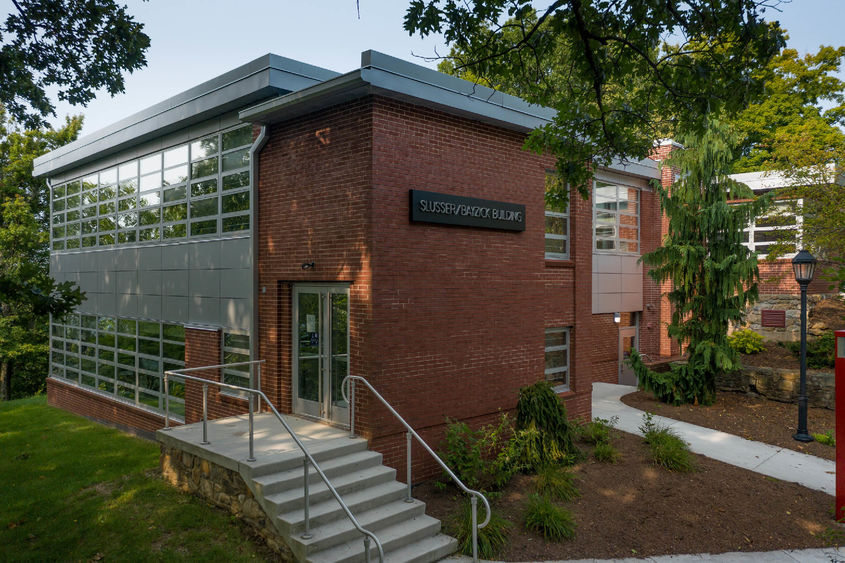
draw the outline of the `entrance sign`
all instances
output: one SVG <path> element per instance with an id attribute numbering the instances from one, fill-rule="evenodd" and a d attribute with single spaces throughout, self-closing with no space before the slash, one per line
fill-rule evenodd
<path id="1" fill-rule="evenodd" d="M 444 194 L 419 190 L 410 190 L 410 221 L 415 222 L 423 222 L 455 225 L 502 230 L 525 231 L 525 205 Z"/>

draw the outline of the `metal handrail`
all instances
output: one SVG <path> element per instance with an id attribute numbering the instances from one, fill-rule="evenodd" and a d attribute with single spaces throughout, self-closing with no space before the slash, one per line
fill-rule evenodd
<path id="1" fill-rule="evenodd" d="M 366 379 L 360 376 L 351 375 L 345 377 L 341 383 L 341 392 L 344 399 L 348 402 L 350 410 L 350 438 L 355 436 L 354 412 L 355 410 L 353 381 L 361 381 L 399 421 L 406 428 L 407 448 L 407 485 L 408 489 L 406 501 L 411 502 L 411 444 L 411 437 L 415 438 L 420 444 L 438 463 L 441 467 L 463 491 L 471 497 L 473 540 L 473 561 L 478 562 L 477 545 L 477 530 L 485 527 L 490 522 L 491 512 L 489 502 L 483 494 L 467 487 L 407 422 L 386 400 Z M 482 524 L 477 524 L 477 501 L 480 497 L 486 509 L 486 516 Z M 349 394 L 345 391 L 348 383 Z"/>
<path id="2" fill-rule="evenodd" d="M 370 562 L 370 538 L 374 541 L 379 554 L 379 561 L 383 563 L 384 559 L 384 552 L 382 544 L 374 533 L 362 527 L 323 471 L 292 428 L 288 424 L 263 392 L 259 389 L 254 389 L 188 375 L 183 372 L 192 372 L 250 364 L 257 364 L 260 375 L 260 366 L 266 360 L 254 360 L 254 361 L 208 366 L 178 370 L 168 370 L 164 372 L 165 412 L 165 430 L 170 430 L 169 419 L 169 376 L 198 382 L 203 384 L 203 443 L 208 444 L 207 435 L 207 390 L 209 384 L 221 387 L 249 393 L 249 456 L 248 461 L 255 461 L 253 445 L 254 421 L 253 397 L 262 398 L 305 456 L 304 467 L 304 490 L 305 502 L 304 506 L 305 524 L 305 532 L 302 537 L 308 540 L 310 536 L 308 488 L 308 464 L 310 463 L 356 529 L 365 536 L 364 541 L 365 561 Z"/>

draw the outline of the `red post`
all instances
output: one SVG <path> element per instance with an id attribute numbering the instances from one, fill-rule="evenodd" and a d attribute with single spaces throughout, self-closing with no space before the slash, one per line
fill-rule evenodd
<path id="1" fill-rule="evenodd" d="M 835 335 L 835 379 L 836 429 L 836 519 L 841 522 L 845 517 L 845 330 L 836 330 Z"/>

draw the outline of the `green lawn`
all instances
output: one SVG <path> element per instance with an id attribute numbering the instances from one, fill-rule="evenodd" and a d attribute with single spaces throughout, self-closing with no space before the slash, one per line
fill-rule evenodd
<path id="1" fill-rule="evenodd" d="M 254 545 L 231 516 L 190 495 L 184 494 L 163 482 L 158 475 L 159 444 L 133 437 L 48 406 L 44 396 L 0 403 L 0 560 L 125 560 L 129 561 L 187 559 L 222 561 L 257 560 L 268 552 Z"/>

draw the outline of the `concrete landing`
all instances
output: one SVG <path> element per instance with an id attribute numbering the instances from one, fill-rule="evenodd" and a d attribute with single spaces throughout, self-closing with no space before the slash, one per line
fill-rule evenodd
<path id="1" fill-rule="evenodd" d="M 279 460 L 288 456 L 302 458 L 301 451 L 285 429 L 273 414 L 263 413 L 254 415 L 254 462 L 248 462 L 249 451 L 248 414 L 208 421 L 208 445 L 202 445 L 202 422 L 173 427 L 169 430 L 158 430 L 156 438 L 166 446 L 175 447 L 206 459 L 236 472 L 243 466 L 253 468 L 263 465 L 271 460 Z M 282 415 L 312 455 L 338 439 L 348 439 L 348 431 L 298 417 Z"/>

